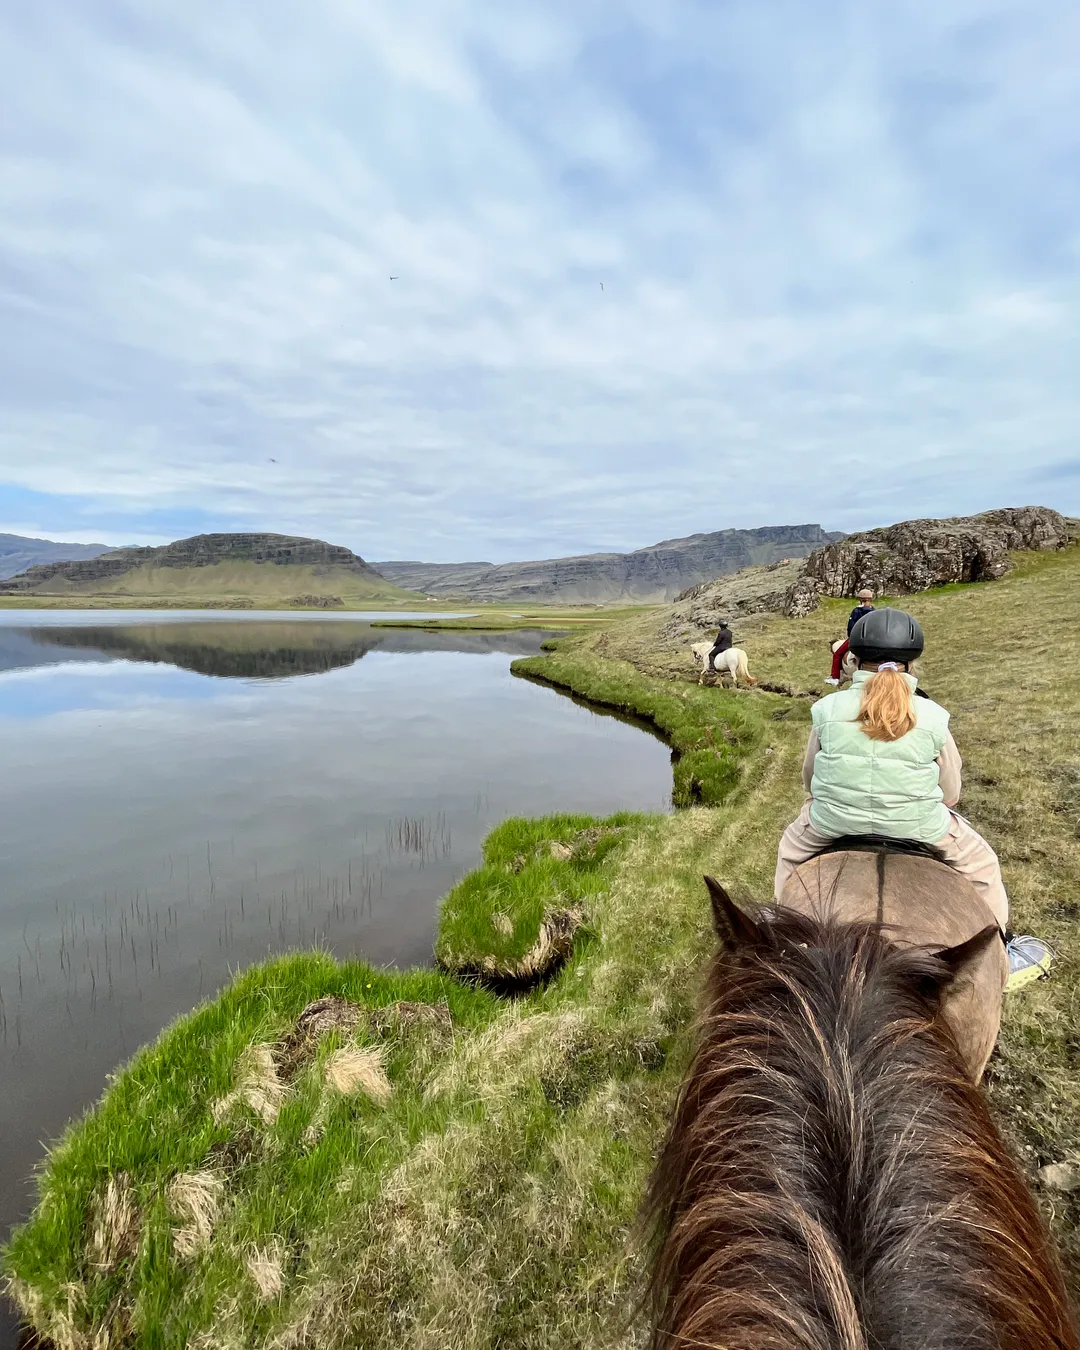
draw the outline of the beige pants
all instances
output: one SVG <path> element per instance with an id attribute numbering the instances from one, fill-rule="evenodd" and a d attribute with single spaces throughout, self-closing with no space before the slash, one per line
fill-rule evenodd
<path id="1" fill-rule="evenodd" d="M 1003 931 L 1007 924 L 1009 907 L 997 857 L 991 847 L 964 818 L 952 813 L 950 830 L 934 844 L 953 867 L 970 882 L 990 908 Z M 810 823 L 810 802 L 806 802 L 798 818 L 786 829 L 780 841 L 774 884 L 774 898 L 779 899 L 786 884 L 794 869 L 832 842 L 832 838 L 822 834 Z"/>

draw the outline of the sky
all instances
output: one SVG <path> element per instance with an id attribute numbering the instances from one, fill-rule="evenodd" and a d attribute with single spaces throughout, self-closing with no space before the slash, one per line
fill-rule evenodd
<path id="1" fill-rule="evenodd" d="M 157 543 L 209 530 L 266 530 L 328 538 L 372 559 L 505 560 L 631 548 L 706 529 L 811 522 L 849 531 L 907 518 L 1036 503 L 1080 514 L 1080 11 L 1072 0 L 304 0 L 37 0 L 0 7 L 0 531 L 106 543 Z"/>

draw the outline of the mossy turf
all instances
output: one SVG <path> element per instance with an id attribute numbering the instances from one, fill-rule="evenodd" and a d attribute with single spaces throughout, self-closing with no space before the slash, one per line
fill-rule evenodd
<path id="1" fill-rule="evenodd" d="M 645 822 L 642 816 L 623 813 L 601 820 L 585 815 L 558 815 L 539 820 L 512 819 L 503 823 L 485 840 L 482 866 L 466 876 L 446 897 L 441 907 L 435 954 L 440 966 L 451 972 L 480 972 L 488 962 L 496 972 L 510 969 L 535 946 L 543 919 L 557 909 L 580 910 L 587 931 L 589 902 L 607 884 L 605 862 Z"/>
<path id="2" fill-rule="evenodd" d="M 43 1171 L 40 1206 L 4 1256 L 20 1302 L 38 1329 L 73 1350 L 95 1344 L 230 1350 L 234 1347 L 501 1350 L 506 1347 L 626 1350 L 643 1342 L 633 1315 L 642 1269 L 629 1235 L 651 1159 L 682 1075 L 702 962 L 711 945 L 703 871 L 748 897 L 769 895 L 777 836 L 803 800 L 799 770 L 806 733 L 806 699 L 698 688 L 689 650 L 662 637 L 662 610 L 568 637 L 524 669 L 650 720 L 672 740 L 679 799 L 709 802 L 664 816 L 507 822 L 489 838 L 482 869 L 447 898 L 438 940 L 478 956 L 496 950 L 493 913 L 514 920 L 501 954 L 519 957 L 540 914 L 538 899 L 572 891 L 584 900 L 589 927 L 554 980 L 510 1000 L 432 972 L 380 973 L 308 953 L 252 969 L 218 1000 L 178 1023 L 120 1074 L 99 1107 L 70 1129 Z M 923 682 L 949 709 L 965 762 L 964 810 L 999 850 L 1018 928 L 1046 936 L 1059 952 L 1053 978 L 1009 999 L 987 1087 L 993 1106 L 1033 1177 L 1045 1162 L 1080 1162 L 1077 1014 L 1080 991 L 1080 868 L 1076 789 L 1080 773 L 1080 550 L 1023 560 L 1006 580 L 905 599 L 929 634 Z M 364 1004 L 449 1002 L 454 1034 L 334 1032 L 287 1088 L 271 1122 L 248 1103 L 214 1111 L 244 1080 L 246 1055 L 284 1035 L 306 1002 L 333 992 Z M 818 688 L 847 605 L 833 602 L 802 621 L 761 618 L 736 626 L 756 675 Z M 346 1047 L 381 1050 L 392 1096 L 329 1093 L 327 1057 Z M 206 1243 L 184 1256 L 175 1178 L 210 1173 L 221 1190 Z M 1080 1271 L 1080 1195 L 1041 1192 L 1074 1278 Z M 119 1175 L 129 1179 L 137 1223 L 116 1221 L 129 1240 L 102 1245 L 103 1195 Z"/>

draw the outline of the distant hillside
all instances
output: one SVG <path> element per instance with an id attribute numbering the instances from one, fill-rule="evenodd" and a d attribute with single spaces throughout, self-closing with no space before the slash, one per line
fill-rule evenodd
<path id="1" fill-rule="evenodd" d="M 460 597 L 479 602 L 638 603 L 666 603 L 687 588 L 754 564 L 769 564 L 785 558 L 803 558 L 816 549 L 844 537 L 842 533 L 824 531 L 818 524 L 732 529 L 664 541 L 650 547 L 626 553 L 610 553 L 494 565 L 486 563 L 437 564 L 403 561 L 376 562 L 374 566 L 391 581 L 440 598 Z"/>
<path id="2" fill-rule="evenodd" d="M 484 579 L 498 568 L 490 562 L 471 562 L 456 564 L 427 563 L 416 561 L 391 561 L 371 563 L 383 576 L 399 585 L 427 594 L 443 596 L 472 596 L 472 588 L 483 583 Z"/>
<path id="3" fill-rule="evenodd" d="M 191 604 L 216 602 L 243 607 L 290 604 L 318 608 L 351 607 L 364 603 L 416 601 L 416 595 L 389 582 L 350 549 L 313 539 L 261 533 L 199 535 L 157 548 L 139 547 L 114 550 L 90 559 L 33 566 L 22 574 L 0 581 L 0 596 L 110 596 Z"/>
<path id="4" fill-rule="evenodd" d="M 68 560 L 82 560 L 91 559 L 110 550 L 110 546 L 102 544 L 66 543 L 5 533 L 0 533 L 0 580 L 19 574 L 32 566 Z"/>

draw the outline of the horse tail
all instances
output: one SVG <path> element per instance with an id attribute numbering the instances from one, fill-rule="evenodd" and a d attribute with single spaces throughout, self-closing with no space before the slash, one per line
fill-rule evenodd
<path id="1" fill-rule="evenodd" d="M 756 681 L 749 673 L 747 656 L 744 650 L 736 648 L 737 654 L 736 681 L 743 680 L 749 685 L 755 685 Z"/>

